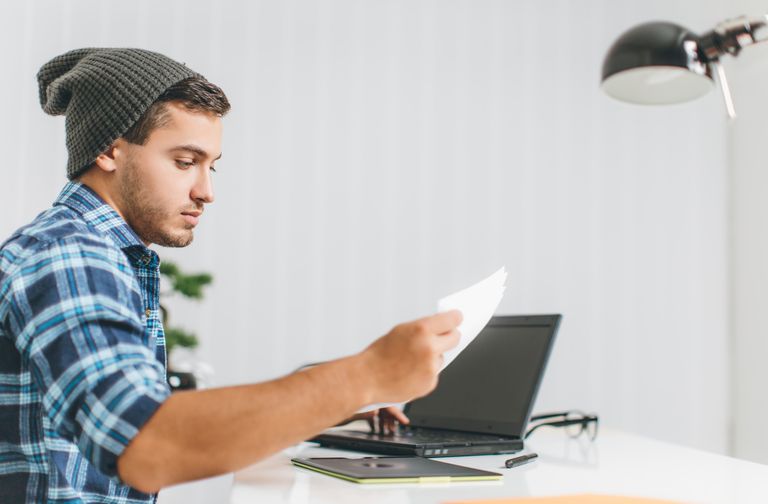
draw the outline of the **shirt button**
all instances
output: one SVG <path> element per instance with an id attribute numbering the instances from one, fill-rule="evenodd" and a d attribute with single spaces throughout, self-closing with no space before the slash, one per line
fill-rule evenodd
<path id="1" fill-rule="evenodd" d="M 151 257 L 148 255 L 146 255 L 142 257 L 142 262 L 146 265 L 150 263 L 151 261 Z"/>
<path id="2" fill-rule="evenodd" d="M 145 314 L 148 318 L 150 316 L 151 312 L 150 308 L 145 310 Z"/>

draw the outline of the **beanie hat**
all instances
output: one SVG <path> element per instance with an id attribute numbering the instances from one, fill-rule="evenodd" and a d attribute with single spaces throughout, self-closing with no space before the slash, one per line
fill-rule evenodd
<path id="1" fill-rule="evenodd" d="M 71 51 L 54 58 L 42 66 L 37 76 L 40 102 L 44 111 L 51 115 L 65 115 L 66 142 L 68 153 L 67 176 L 72 180 L 84 171 L 118 138 L 127 132 L 165 90 L 188 77 L 203 77 L 183 65 L 159 53 L 138 49 L 110 48 L 85 48 Z"/>

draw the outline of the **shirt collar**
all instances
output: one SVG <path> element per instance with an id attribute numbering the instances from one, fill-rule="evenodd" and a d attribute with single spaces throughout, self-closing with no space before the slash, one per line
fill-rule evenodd
<path id="1" fill-rule="evenodd" d="M 70 181 L 63 188 L 53 205 L 63 205 L 79 213 L 85 221 L 107 235 L 118 247 L 124 250 L 131 248 L 138 247 L 145 253 L 153 252 L 145 246 L 136 234 L 118 213 L 91 189 L 82 183 Z"/>

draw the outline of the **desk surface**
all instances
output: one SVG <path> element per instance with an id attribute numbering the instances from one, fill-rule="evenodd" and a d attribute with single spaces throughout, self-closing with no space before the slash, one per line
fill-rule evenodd
<path id="1" fill-rule="evenodd" d="M 292 467 L 290 457 L 333 456 L 360 456 L 364 454 L 328 450 L 309 443 L 299 445 L 236 473 L 231 495 L 231 504 L 274 503 L 307 504 L 312 503 L 363 504 L 432 504 L 467 499 L 537 496 L 589 493 L 613 494 L 652 497 L 696 503 L 768 503 L 768 466 L 753 463 L 614 431 L 603 430 L 594 444 L 585 439 L 571 439 L 559 430 L 543 430 L 536 433 L 527 444 L 527 449 L 538 453 L 540 458 L 536 462 L 512 469 L 503 469 L 503 461 L 510 456 L 455 457 L 438 460 L 504 473 L 503 482 L 457 483 L 421 485 L 361 485 Z"/>

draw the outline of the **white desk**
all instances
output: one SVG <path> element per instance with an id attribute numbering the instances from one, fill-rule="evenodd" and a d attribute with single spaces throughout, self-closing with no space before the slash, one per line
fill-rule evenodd
<path id="1" fill-rule="evenodd" d="M 602 430 L 594 445 L 585 439 L 571 440 L 560 430 L 543 428 L 527 442 L 528 450 L 539 453 L 538 461 L 513 469 L 503 469 L 503 462 L 508 456 L 459 457 L 439 459 L 452 463 L 500 472 L 505 475 L 501 482 L 461 483 L 422 485 L 360 485 L 293 467 L 289 458 L 297 456 L 362 456 L 354 453 L 328 450 L 306 443 L 290 449 L 241 471 L 235 475 L 230 504 L 278 503 L 303 504 L 361 504 L 433 504 L 462 499 L 560 495 L 584 493 L 616 494 L 662 498 L 697 503 L 768 503 L 768 466 L 747 462 L 614 431 Z"/>

